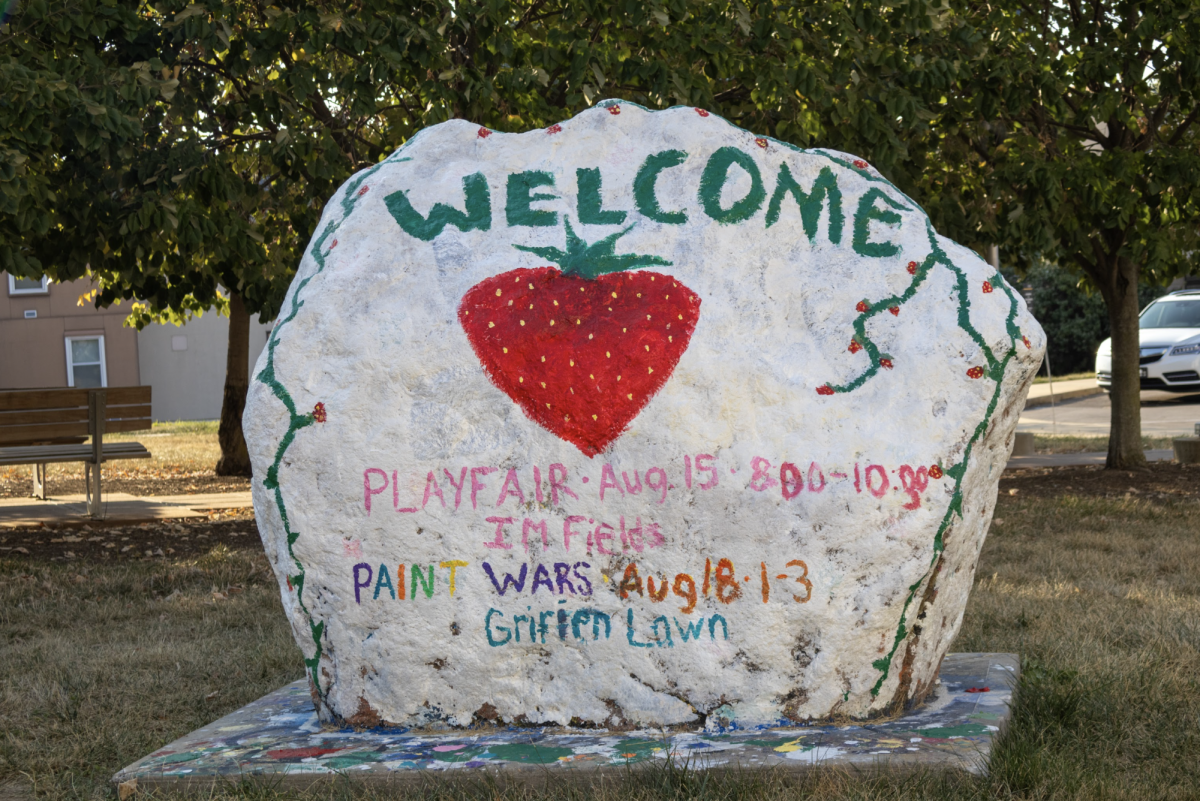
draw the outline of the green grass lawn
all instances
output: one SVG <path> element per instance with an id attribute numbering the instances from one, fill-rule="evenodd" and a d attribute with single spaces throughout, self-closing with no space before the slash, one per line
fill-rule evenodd
<path id="1" fill-rule="evenodd" d="M 1048 377 L 1044 375 L 1040 375 L 1035 378 L 1033 383 L 1038 384 L 1042 384 L 1052 382 L 1059 382 L 1082 379 L 1095 379 L 1095 371 L 1091 372 L 1085 372 L 1073 373 L 1061 376 Z"/>
<path id="2" fill-rule="evenodd" d="M 778 772 L 705 774 L 658 767 L 583 784 L 508 788 L 450 778 L 427 783 L 404 794 L 428 798 L 715 799 L 1150 799 L 1200 796 L 1200 506 L 1194 498 L 1111 498 L 1070 494 L 1035 498 L 1028 489 L 1002 494 L 955 651 L 1018 652 L 1024 669 L 1010 727 L 996 744 L 988 777 L 932 772 L 863 777 L 826 769 L 798 779 Z M 42 800 L 116 797 L 107 781 L 115 771 L 176 738 L 302 675 L 299 652 L 293 644 L 265 558 L 257 550 L 233 551 L 221 546 L 200 560 L 94 564 L 33 563 L 6 557 L 0 564 L 0 794 L 32 792 Z M 312 791 L 319 798 L 380 795 L 342 782 Z M 229 789 L 217 794 L 264 800 L 284 793 L 263 785 Z"/>
<path id="3" fill-rule="evenodd" d="M 1065 435 L 1055 436 L 1037 434 L 1034 440 L 1036 452 L 1048 454 L 1062 453 L 1107 452 L 1108 446 L 1108 436 L 1079 436 Z M 1164 437 L 1142 436 L 1142 443 L 1143 449 L 1171 449 L 1173 437 Z"/>

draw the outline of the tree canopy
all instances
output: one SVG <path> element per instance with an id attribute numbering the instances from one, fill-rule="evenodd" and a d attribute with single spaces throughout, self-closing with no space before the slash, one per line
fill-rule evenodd
<path id="1" fill-rule="evenodd" d="M 822 2 L 761 2 L 486 0 L 466 9 L 446 0 L 364 0 L 355 4 L 208 0 L 119 3 L 114 0 L 39 1 L 29 3 L 0 32 L 7 54 L 0 73 L 15 92 L 0 99 L 3 215 L 0 266 L 19 275 L 46 272 L 59 281 L 89 275 L 99 283 L 98 305 L 129 297 L 144 300 L 147 313 L 207 307 L 220 284 L 242 295 L 248 309 L 272 318 L 327 199 L 353 172 L 377 162 L 423 127 L 458 116 L 506 132 L 546 126 L 611 95 L 657 108 L 682 103 L 710 108 L 748 128 L 803 145 L 816 144 L 859 152 L 912 184 L 925 156 L 912 142 L 927 135 L 934 115 L 925 99 L 947 89 L 961 64 L 953 59 L 953 37 L 969 34 L 933 2 L 917 0 L 889 7 Z"/>

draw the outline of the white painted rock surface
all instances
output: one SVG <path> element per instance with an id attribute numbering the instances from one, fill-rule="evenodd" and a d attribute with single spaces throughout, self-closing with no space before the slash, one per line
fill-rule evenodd
<path id="1" fill-rule="evenodd" d="M 323 717 L 362 725 L 463 726 L 482 721 L 527 724 L 771 724 L 837 715 L 866 717 L 922 699 L 958 629 L 1025 393 L 1043 354 L 1044 336 L 1017 293 L 972 252 L 935 234 L 922 211 L 866 164 L 842 153 L 791 148 L 689 107 L 654 113 L 625 103 L 598 107 L 546 130 L 500 135 L 457 120 L 424 131 L 384 163 L 357 175 L 330 201 L 257 367 L 245 415 L 257 518 Z"/>

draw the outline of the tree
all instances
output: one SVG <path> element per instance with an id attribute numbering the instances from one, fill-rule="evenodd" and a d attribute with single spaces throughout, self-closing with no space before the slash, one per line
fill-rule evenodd
<path id="1" fill-rule="evenodd" d="M 1124 469 L 1142 464 L 1138 330 L 1139 278 L 1158 284 L 1186 270 L 1200 242 L 1200 160 L 1196 124 L 1200 111 L 1200 6 L 1193 0 L 1169 0 L 1160 3 L 1001 0 L 987 4 L 963 1 L 953 7 L 961 19 L 988 36 L 972 56 L 972 67 L 948 95 L 938 120 L 946 168 L 927 177 L 926 192 L 934 198 L 935 220 L 977 246 L 998 241 L 1027 264 L 1039 257 L 1081 270 L 1104 299 L 1113 340 L 1112 417 L 1107 466 Z"/>
<path id="2" fill-rule="evenodd" d="M 852 6 L 821 0 L 743 4 L 740 0 L 623 2 L 611 0 L 486 0 L 465 8 L 448 0 L 276 3 L 266 0 L 180 0 L 112 5 L 105 0 L 30 3 L 0 34 L 10 54 L 5 75 L 33 63 L 24 94 L 43 100 L 39 118 L 27 122 L 17 104 L 0 100 L 0 111 L 27 136 L 3 139 L 6 170 L 18 179 L 5 187 L 3 265 L 17 274 L 47 273 L 59 281 L 89 276 L 98 283 L 97 305 L 137 298 L 134 323 L 206 309 L 228 290 L 231 331 L 221 430 L 221 472 L 249 473 L 239 422 L 247 385 L 241 336 L 250 313 L 273 319 L 327 198 L 355 172 L 378 162 L 421 128 L 458 116 L 504 132 L 548 126 L 610 95 L 658 108 L 680 103 L 714 109 L 742 126 L 802 145 L 817 144 L 861 153 L 911 186 L 921 172 L 925 149 L 911 144 L 930 135 L 929 99 L 945 93 L 961 66 L 952 53 L 966 27 L 952 23 L 937 1 L 913 0 L 896 7 Z"/>

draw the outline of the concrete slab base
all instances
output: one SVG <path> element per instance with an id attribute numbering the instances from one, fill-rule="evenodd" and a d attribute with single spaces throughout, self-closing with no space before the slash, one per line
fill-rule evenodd
<path id="1" fill-rule="evenodd" d="M 947 768 L 984 773 L 994 739 L 1007 723 L 1012 694 L 1019 676 L 1019 660 L 1016 654 L 964 653 L 946 656 L 935 692 L 925 705 L 891 720 L 861 725 L 823 725 L 717 729 L 616 731 L 592 729 L 485 728 L 434 733 L 395 729 L 358 731 L 321 726 L 314 712 L 306 681 L 294 682 L 168 745 L 118 772 L 112 781 L 123 789 L 205 790 L 219 784 L 258 779 L 296 790 L 339 775 L 370 784 L 404 782 L 441 774 L 533 780 L 626 769 L 634 765 L 671 759 L 694 768 L 776 768 L 799 771 L 818 765 L 868 770 Z"/>

